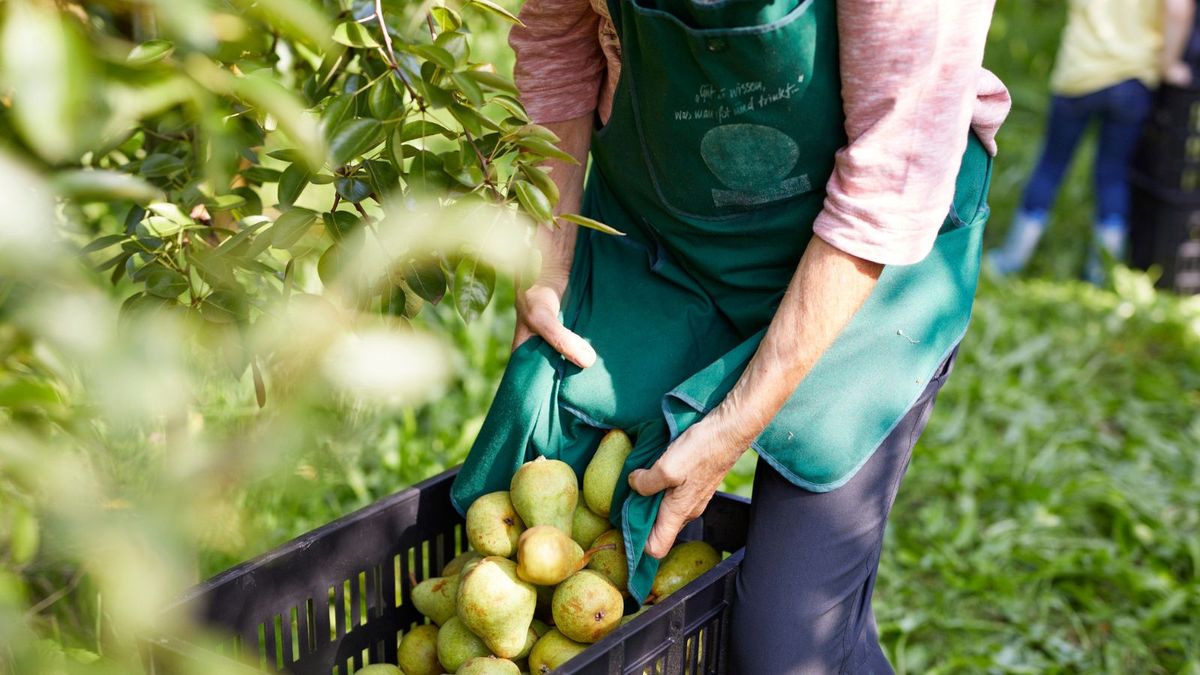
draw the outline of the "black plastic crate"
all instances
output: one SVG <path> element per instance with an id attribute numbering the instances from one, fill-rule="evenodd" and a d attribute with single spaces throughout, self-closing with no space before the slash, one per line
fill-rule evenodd
<path id="1" fill-rule="evenodd" d="M 1182 88 L 1165 85 L 1158 91 L 1153 111 L 1145 126 L 1133 159 L 1133 165 L 1141 181 L 1152 188 L 1170 191 L 1179 198 L 1200 203 L 1200 88 Z"/>
<path id="2" fill-rule="evenodd" d="M 442 566 L 468 547 L 463 520 L 450 504 L 450 487 L 454 469 L 391 496 L 300 537 L 253 560 L 233 568 L 191 589 L 168 612 L 186 612 L 217 633 L 229 636 L 219 652 L 207 651 L 174 636 L 161 636 L 146 643 L 146 657 L 152 674 L 172 673 L 174 663 L 203 661 L 228 673 L 246 662 L 260 671 L 315 675 L 349 675 L 367 663 L 396 663 L 399 640 L 408 629 L 426 622 L 409 601 L 411 581 L 436 576 Z M 725 674 L 730 606 L 747 530 L 749 501 L 719 492 L 700 519 L 689 525 L 680 539 L 703 539 L 728 556 L 717 567 L 589 648 L 555 673 L 566 675 L 672 675 L 678 673 Z"/>
<path id="3" fill-rule="evenodd" d="M 1131 236 L 1130 259 L 1133 266 L 1142 269 L 1157 265 L 1161 271 L 1158 286 L 1183 294 L 1200 294 L 1200 203 L 1196 203 L 1192 196 L 1155 188 L 1148 182 L 1135 175 L 1131 196 Z"/>

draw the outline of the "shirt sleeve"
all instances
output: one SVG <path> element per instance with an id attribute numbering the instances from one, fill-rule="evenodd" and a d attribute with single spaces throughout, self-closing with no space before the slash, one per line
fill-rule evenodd
<path id="1" fill-rule="evenodd" d="M 519 14 L 524 26 L 514 26 L 509 35 L 509 43 L 516 55 L 514 77 L 522 102 L 533 121 L 540 123 L 558 122 L 583 116 L 595 110 L 606 64 L 599 38 L 600 16 L 592 9 L 589 0 L 526 0 Z"/>
<path id="2" fill-rule="evenodd" d="M 843 102 L 849 143 L 837 153 L 824 207 L 813 226 L 816 234 L 833 246 L 852 255 L 883 264 L 913 264 L 927 256 L 952 202 L 956 179 L 976 108 L 983 53 L 995 0 L 838 0 L 838 13 Z"/>

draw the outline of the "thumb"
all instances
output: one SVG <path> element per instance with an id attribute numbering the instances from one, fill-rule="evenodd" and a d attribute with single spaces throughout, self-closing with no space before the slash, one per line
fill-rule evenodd
<path id="1" fill-rule="evenodd" d="M 647 470 L 641 469 L 631 472 L 628 479 L 629 484 L 634 491 L 643 496 L 651 496 L 675 486 L 677 483 L 668 479 L 659 462 Z"/>

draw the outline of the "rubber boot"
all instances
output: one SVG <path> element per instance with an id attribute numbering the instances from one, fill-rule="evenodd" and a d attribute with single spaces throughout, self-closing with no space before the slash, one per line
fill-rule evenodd
<path id="1" fill-rule="evenodd" d="M 1103 285 L 1107 279 L 1107 265 L 1105 260 L 1106 256 L 1117 262 L 1122 262 L 1128 236 L 1128 227 L 1123 217 L 1111 216 L 1093 225 L 1093 240 L 1084 275 L 1085 280 L 1096 285 Z"/>
<path id="2" fill-rule="evenodd" d="M 1047 214 L 1043 212 L 1018 211 L 1015 217 L 1002 247 L 988 252 L 987 261 L 994 271 L 1002 275 L 1008 275 L 1020 271 L 1026 266 L 1046 228 Z"/>

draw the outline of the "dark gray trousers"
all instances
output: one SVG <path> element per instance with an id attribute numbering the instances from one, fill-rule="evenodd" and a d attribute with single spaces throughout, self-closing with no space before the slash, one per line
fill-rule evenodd
<path id="1" fill-rule="evenodd" d="M 956 349 L 936 373 L 921 397 L 858 473 L 842 487 L 828 493 L 815 493 L 794 486 L 762 460 L 757 464 L 745 558 L 738 579 L 732 618 L 729 670 L 735 675 L 767 675 L 886 674 L 894 672 L 880 646 L 871 603 L 887 518 L 917 439 L 925 428 L 937 394 L 953 366 Z"/>

